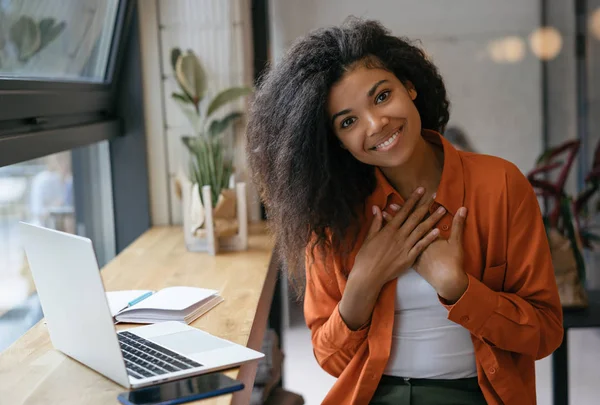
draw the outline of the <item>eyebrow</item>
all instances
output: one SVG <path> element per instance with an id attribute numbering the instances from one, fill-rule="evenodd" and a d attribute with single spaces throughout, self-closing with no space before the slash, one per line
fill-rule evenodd
<path id="1" fill-rule="evenodd" d="M 349 109 L 345 109 L 333 115 L 331 121 L 331 125 L 334 126 L 336 118 L 342 115 L 344 115 L 349 113 L 353 110 Z"/>
<path id="2" fill-rule="evenodd" d="M 388 82 L 388 80 L 387 79 L 383 79 L 374 84 L 371 88 L 367 93 L 368 96 L 371 97 L 374 95 L 378 87 L 382 84 Z M 331 119 L 331 125 L 333 126 L 337 117 L 350 113 L 353 110 L 349 109 L 345 109 L 333 115 Z"/>
<path id="3" fill-rule="evenodd" d="M 374 85 L 372 87 L 367 93 L 369 97 L 372 97 L 375 93 L 378 87 L 382 84 L 389 81 L 386 79 L 384 79 L 379 81 Z"/>

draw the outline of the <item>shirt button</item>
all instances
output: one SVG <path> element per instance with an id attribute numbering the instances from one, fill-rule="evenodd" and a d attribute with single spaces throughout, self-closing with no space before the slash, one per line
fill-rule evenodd
<path id="1" fill-rule="evenodd" d="M 468 322 L 470 320 L 469 316 L 462 316 L 460 320 L 462 321 L 460 322 Z"/>
<path id="2" fill-rule="evenodd" d="M 446 231 L 450 228 L 449 227 L 447 224 L 444 224 L 442 227 L 443 230 Z"/>
<path id="3" fill-rule="evenodd" d="M 495 374 L 497 370 L 495 367 L 491 367 L 489 370 L 490 375 L 491 374 Z"/>

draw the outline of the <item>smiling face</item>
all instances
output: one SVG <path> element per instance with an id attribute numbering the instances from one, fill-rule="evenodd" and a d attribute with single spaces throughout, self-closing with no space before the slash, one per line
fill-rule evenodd
<path id="1" fill-rule="evenodd" d="M 382 167 L 398 167 L 408 161 L 421 137 L 421 121 L 419 113 L 413 101 L 418 95 L 410 82 L 404 84 L 392 73 L 383 69 L 366 67 L 359 64 L 343 76 L 330 90 L 327 105 L 327 110 L 334 133 L 344 147 L 357 159 L 366 164 Z"/>

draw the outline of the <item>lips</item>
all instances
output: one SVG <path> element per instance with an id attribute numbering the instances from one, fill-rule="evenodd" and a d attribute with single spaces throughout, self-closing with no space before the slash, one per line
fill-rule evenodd
<path id="1" fill-rule="evenodd" d="M 391 146 L 396 143 L 397 138 L 400 136 L 404 128 L 404 123 L 388 136 L 377 143 L 374 147 L 370 148 L 370 150 L 381 151 L 387 150 Z"/>

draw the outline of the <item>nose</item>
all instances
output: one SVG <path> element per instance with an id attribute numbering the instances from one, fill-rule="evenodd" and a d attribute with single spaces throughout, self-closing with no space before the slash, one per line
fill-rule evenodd
<path id="1" fill-rule="evenodd" d="M 389 119 L 387 116 L 383 116 L 375 113 L 369 113 L 367 117 L 368 126 L 367 135 L 372 136 L 381 133 L 385 127 L 389 124 Z"/>

